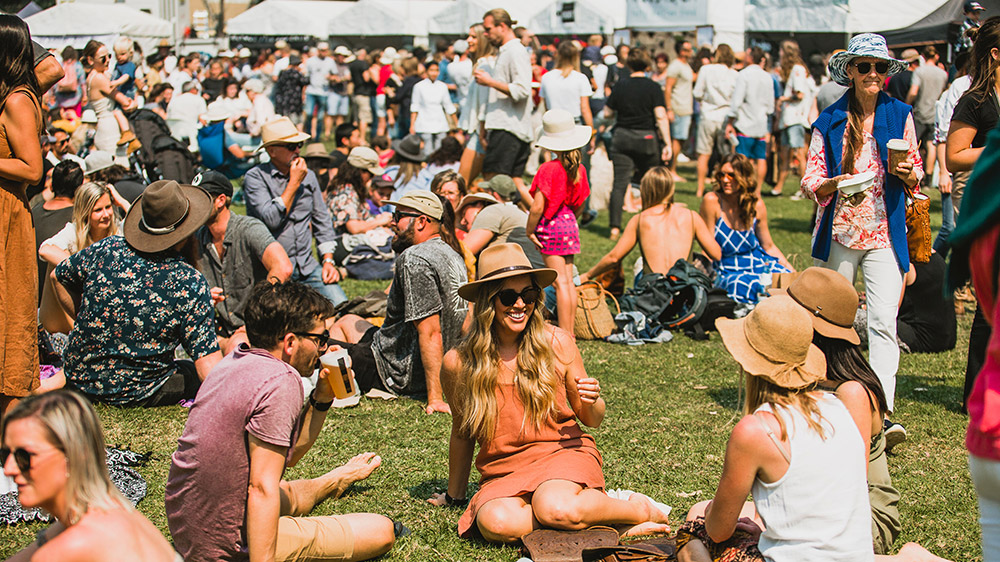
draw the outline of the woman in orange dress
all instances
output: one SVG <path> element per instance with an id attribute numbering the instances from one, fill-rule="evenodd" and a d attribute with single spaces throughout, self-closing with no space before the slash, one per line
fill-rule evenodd
<path id="1" fill-rule="evenodd" d="M 539 527 L 569 530 L 583 529 L 597 524 L 614 525 L 631 534 L 667 531 L 667 508 L 636 492 L 620 500 L 605 494 L 602 460 L 594 439 L 580 428 L 576 420 L 596 428 L 606 415 L 599 382 L 586 374 L 580 353 L 571 334 L 545 323 L 538 303 L 543 289 L 556 279 L 555 269 L 533 269 L 519 245 L 505 243 L 488 248 L 480 255 L 477 281 L 462 286 L 458 295 L 474 304 L 472 329 L 460 346 L 445 356 L 441 379 L 454 416 L 449 448 L 449 482 L 447 491 L 429 498 L 432 505 L 468 505 L 458 524 L 459 535 L 468 539 L 478 533 L 489 542 L 511 543 Z M 475 463 L 482 476 L 479 490 L 470 501 L 465 499 L 476 441 L 481 446 Z"/>
<path id="2" fill-rule="evenodd" d="M 4 249 L 0 264 L 0 416 L 4 416 L 20 397 L 26 396 L 39 385 L 39 369 L 37 347 L 37 272 L 34 241 L 34 230 L 26 192 L 27 185 L 37 183 L 44 173 L 39 138 L 42 122 L 39 100 L 40 88 L 35 74 L 32 44 L 27 26 L 19 17 L 11 15 L 0 15 L 0 243 Z"/>

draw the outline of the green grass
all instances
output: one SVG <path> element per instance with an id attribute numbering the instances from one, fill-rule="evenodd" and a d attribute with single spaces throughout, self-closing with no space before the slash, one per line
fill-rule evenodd
<path id="1" fill-rule="evenodd" d="M 672 517 L 678 523 L 690 506 L 713 495 L 721 471 L 726 439 L 739 414 L 737 399 L 738 369 L 714 333 L 709 342 L 695 342 L 679 334 L 668 344 L 627 347 L 598 342 L 580 343 L 588 372 L 601 380 L 609 412 L 603 425 L 592 432 L 604 457 L 607 486 L 639 490 L 675 507 Z M 402 399 L 389 402 L 365 400 L 356 408 L 329 412 L 325 430 L 312 450 L 286 478 L 316 477 L 361 451 L 373 450 L 383 457 L 383 466 L 339 501 L 327 501 L 313 512 L 320 515 L 357 511 L 379 512 L 404 521 L 414 533 L 400 540 L 385 561 L 454 560 L 512 561 L 518 557 L 516 550 L 461 540 L 455 535 L 459 510 L 433 508 L 423 501 L 433 492 L 443 490 L 447 476 L 447 439 L 451 421 L 443 415 L 425 416 L 419 402 Z M 976 501 L 967 469 L 964 437 L 967 419 L 959 410 L 971 314 L 960 318 L 957 351 L 934 355 L 904 355 L 899 366 L 896 419 L 907 427 L 910 439 L 889 458 L 890 475 L 903 496 L 899 505 L 904 529 L 896 547 L 913 540 L 952 560 L 981 560 Z M 148 465 L 140 471 L 149 483 L 149 492 L 138 508 L 166 533 L 163 489 L 171 455 L 187 414 L 180 406 L 150 410 L 124 410 L 100 406 L 108 443 L 154 454 Z M 809 265 L 810 204 L 785 198 L 767 200 L 773 238 L 798 269 Z M 578 259 L 581 270 L 593 265 L 612 245 L 607 239 L 607 216 L 604 212 L 596 223 L 582 233 L 584 253 Z M 6 557 L 31 541 L 39 524 L 0 529 L 0 556 Z M 678 187 L 678 200 L 697 209 L 692 182 Z M 358 295 L 382 284 L 345 282 L 348 295 Z M 932 217 L 940 220 L 938 197 L 933 193 Z M 626 272 L 638 254 L 635 250 L 626 262 Z"/>

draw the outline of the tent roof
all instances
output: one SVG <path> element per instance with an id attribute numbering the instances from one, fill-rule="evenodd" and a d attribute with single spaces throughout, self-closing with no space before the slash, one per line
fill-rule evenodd
<path id="1" fill-rule="evenodd" d="M 428 33 L 428 21 L 445 8 L 454 4 L 454 0 L 360 0 L 330 21 L 328 27 L 328 34 L 332 37 L 355 36 L 403 36 L 426 37 Z"/>
<path id="2" fill-rule="evenodd" d="M 32 0 L 18 11 L 17 14 L 20 18 L 24 19 L 42 11 L 42 8 L 33 0 Z"/>
<path id="3" fill-rule="evenodd" d="M 229 35 L 290 37 L 295 36 L 327 37 L 330 21 L 353 6 L 356 2 L 342 1 L 300 0 L 265 0 L 265 1 L 228 20 L 226 30 Z"/>
<path id="4" fill-rule="evenodd" d="M 894 29 L 911 25 L 940 6 L 942 0 L 747 0 L 745 13 L 746 17 L 746 32 L 816 32 L 853 33 L 886 28 Z"/>
<path id="5" fill-rule="evenodd" d="M 602 1 L 580 0 L 572 0 L 574 21 L 564 24 L 561 17 L 563 0 L 506 0 L 502 5 L 520 25 L 524 25 L 537 35 L 564 35 L 598 33 L 602 31 L 609 34 L 613 29 L 625 26 L 625 0 L 606 0 Z M 458 35 L 467 33 L 470 26 L 482 21 L 483 14 L 496 6 L 496 2 L 492 0 L 456 0 L 453 4 L 433 16 L 428 24 L 430 34 Z"/>
<path id="6" fill-rule="evenodd" d="M 949 24 L 953 22 L 961 23 L 964 19 L 963 6 L 965 0 L 950 0 L 946 3 L 911 25 L 899 28 L 886 26 L 882 29 L 890 29 L 883 32 L 889 45 L 903 45 L 930 41 L 939 42 L 944 42 L 947 37 Z M 979 0 L 985 9 L 986 16 L 1000 15 L 1000 0 Z"/>
<path id="7" fill-rule="evenodd" d="M 170 22 L 121 4 L 105 4 L 68 2 L 42 11 L 25 19 L 34 40 L 48 48 L 60 48 L 68 45 L 81 46 L 92 38 L 108 44 L 120 35 L 129 36 L 147 50 L 154 46 L 158 39 L 171 37 L 173 26 Z"/>

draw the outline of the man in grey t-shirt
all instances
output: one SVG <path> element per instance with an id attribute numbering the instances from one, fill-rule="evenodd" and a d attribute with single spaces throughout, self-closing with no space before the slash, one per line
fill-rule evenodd
<path id="1" fill-rule="evenodd" d="M 427 414 L 435 412 L 451 413 L 449 406 L 444 402 L 440 379 L 440 372 L 444 353 L 457 345 L 468 309 L 466 302 L 458 296 L 457 289 L 469 279 L 462 255 L 442 239 L 453 226 L 451 212 L 446 216 L 442 198 L 428 191 L 416 190 L 405 195 L 397 201 L 392 223 L 396 236 L 392 247 L 397 253 L 393 278 L 388 297 L 386 318 L 380 329 L 357 316 L 345 314 L 330 331 L 331 336 L 348 347 L 360 390 L 383 389 L 395 394 L 413 395 L 427 393 Z"/>
<path id="2" fill-rule="evenodd" d="M 220 347 L 226 356 L 237 344 L 247 342 L 243 311 L 253 286 L 264 279 L 277 282 L 286 282 L 294 270 L 286 252 L 260 220 L 251 217 L 233 214 L 229 208 L 233 194 L 232 183 L 220 172 L 210 170 L 195 176 L 192 183 L 207 192 L 214 199 L 209 221 L 196 232 L 199 253 L 198 268 L 208 281 L 215 311 L 216 331 Z"/>

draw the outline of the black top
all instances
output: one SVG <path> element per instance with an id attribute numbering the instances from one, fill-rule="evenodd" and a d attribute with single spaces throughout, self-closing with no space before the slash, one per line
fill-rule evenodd
<path id="1" fill-rule="evenodd" d="M 125 178 L 115 183 L 115 188 L 123 198 L 125 198 L 131 204 L 135 202 L 138 197 L 142 194 L 147 186 L 141 180 L 138 176 L 133 176 L 131 177 Z"/>
<path id="2" fill-rule="evenodd" d="M 887 93 L 894 98 L 901 101 L 906 102 L 907 95 L 911 86 L 912 78 L 912 71 L 905 70 L 890 78 L 888 85 L 886 89 Z"/>
<path id="3" fill-rule="evenodd" d="M 201 80 L 201 86 L 204 95 L 209 102 L 216 100 L 219 97 L 224 94 L 224 91 L 229 81 L 227 78 L 221 76 L 217 78 L 206 77 Z"/>
<path id="4" fill-rule="evenodd" d="M 375 96 L 377 84 L 373 81 L 364 79 L 363 74 L 370 66 L 365 60 L 357 59 L 349 64 L 352 82 L 354 86 L 354 95 L 365 96 Z"/>
<path id="5" fill-rule="evenodd" d="M 615 84 L 607 101 L 607 106 L 617 112 L 617 127 L 640 130 L 655 130 L 656 126 L 654 108 L 658 106 L 665 106 L 664 91 L 657 83 L 647 77 L 633 77 L 629 76 L 621 79 Z"/>
<path id="6" fill-rule="evenodd" d="M 995 127 L 1000 119 L 1000 109 L 995 92 L 991 88 L 985 100 L 981 100 L 976 96 L 966 92 L 957 103 L 951 121 L 959 121 L 976 127 L 977 132 L 971 145 L 972 148 L 980 148 L 985 146 L 987 134 Z"/>
<path id="7" fill-rule="evenodd" d="M 925 353 L 947 351 L 955 348 L 956 342 L 956 318 L 953 300 L 944 296 L 944 281 L 947 264 L 938 252 L 933 252 L 929 262 L 925 264 L 911 261 L 911 267 L 915 267 L 916 277 L 914 283 L 906 288 L 897 316 L 897 331 L 899 339 L 905 343 L 912 352 Z"/>
<path id="8" fill-rule="evenodd" d="M 73 217 L 73 205 L 61 209 L 51 210 L 44 209 L 43 204 L 39 203 L 31 209 L 35 230 L 36 254 L 42 243 L 50 238 L 63 229 L 67 223 L 71 222 Z M 40 299 L 49 263 L 37 256 L 39 281 L 38 294 Z"/>

